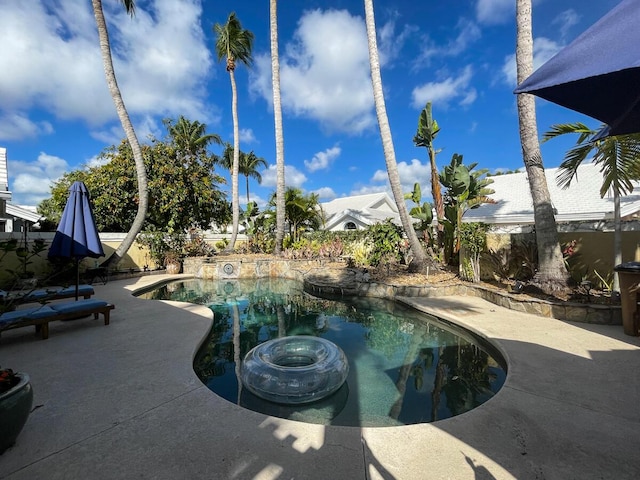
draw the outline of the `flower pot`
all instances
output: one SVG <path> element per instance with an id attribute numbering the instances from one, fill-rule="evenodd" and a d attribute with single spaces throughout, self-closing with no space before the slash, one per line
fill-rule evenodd
<path id="1" fill-rule="evenodd" d="M 9 390 L 0 395 L 0 454 L 15 443 L 16 439 L 24 426 L 30 413 L 33 401 L 33 392 L 28 374 L 19 373 L 15 375 L 21 379 L 19 383 Z"/>
<path id="2" fill-rule="evenodd" d="M 166 266 L 166 273 L 171 274 L 176 274 L 180 273 L 181 269 L 181 263 L 167 263 Z"/>

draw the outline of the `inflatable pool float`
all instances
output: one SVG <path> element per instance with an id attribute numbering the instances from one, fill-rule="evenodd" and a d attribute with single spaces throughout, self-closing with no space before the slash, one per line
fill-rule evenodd
<path id="1" fill-rule="evenodd" d="M 337 345 L 323 338 L 312 336 L 290 336 L 267 341 L 255 347 L 246 354 L 241 371 L 241 380 L 244 386 L 255 395 L 269 401 L 284 404 L 300 404 L 313 402 L 329 396 L 340 388 L 347 378 L 349 367 L 345 354 Z"/>

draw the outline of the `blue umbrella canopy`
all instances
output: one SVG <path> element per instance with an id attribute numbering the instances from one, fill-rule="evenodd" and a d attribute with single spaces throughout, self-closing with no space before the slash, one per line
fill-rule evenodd
<path id="1" fill-rule="evenodd" d="M 83 182 L 75 181 L 70 188 L 70 193 L 59 224 L 48 253 L 48 257 L 60 257 L 75 260 L 76 264 L 76 300 L 78 299 L 79 281 L 79 260 L 88 257 L 97 258 L 105 255 L 100 241 L 91 206 L 89 191 Z"/>
<path id="2" fill-rule="evenodd" d="M 70 194 L 66 204 L 58 227 L 48 253 L 48 257 L 61 257 L 79 260 L 86 257 L 98 258 L 105 255 L 100 241 L 91 206 L 89 191 L 83 182 L 75 181 L 70 188 Z"/>
<path id="3" fill-rule="evenodd" d="M 640 47 L 640 0 L 624 0 L 571 43 L 539 68 L 516 88 L 515 93 L 529 93 L 602 121 L 609 126 L 608 135 L 616 135 L 640 132 Z"/>

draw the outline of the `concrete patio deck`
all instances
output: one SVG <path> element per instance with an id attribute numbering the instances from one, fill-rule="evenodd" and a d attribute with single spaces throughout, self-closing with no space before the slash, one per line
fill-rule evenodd
<path id="1" fill-rule="evenodd" d="M 384 428 L 354 428 L 311 425 L 266 416 L 237 407 L 215 395 L 200 382 L 192 368 L 193 356 L 211 324 L 211 311 L 203 306 L 140 299 L 131 295 L 133 290 L 167 279 L 161 275 L 112 282 L 95 287 L 96 296 L 116 304 L 109 327 L 91 319 L 51 324 L 50 339 L 42 340 L 29 328 L 5 332 L 0 339 L 0 365 L 29 373 L 34 389 L 34 409 L 16 444 L 0 457 L 0 478 L 17 479 L 386 479 L 638 479 L 640 470 L 640 339 L 623 335 L 621 326 L 574 324 L 507 310 L 477 298 L 447 297 L 434 299 L 402 298 L 414 307 L 456 322 L 493 340 L 510 363 L 507 381 L 495 398 L 466 414 L 429 424 Z"/>

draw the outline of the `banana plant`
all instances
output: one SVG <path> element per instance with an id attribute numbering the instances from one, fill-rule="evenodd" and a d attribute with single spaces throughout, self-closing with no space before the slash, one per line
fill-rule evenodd
<path id="1" fill-rule="evenodd" d="M 405 194 L 405 200 L 412 200 L 415 206 L 411 208 L 410 213 L 411 217 L 419 221 L 419 223 L 416 227 L 417 230 L 423 231 L 427 231 L 433 220 L 432 204 L 428 202 L 421 203 L 421 189 L 420 185 L 417 181 L 414 185 L 413 192 Z"/>
<path id="2" fill-rule="evenodd" d="M 415 146 L 420 147 L 426 147 L 428 152 L 431 170 L 431 186 L 437 217 L 441 219 L 444 215 L 444 206 L 438 174 L 436 159 L 436 155 L 441 151 L 434 149 L 433 143 L 440 130 L 439 125 L 432 115 L 431 102 L 428 102 L 419 117 L 417 131 L 413 139 Z"/>
<path id="3" fill-rule="evenodd" d="M 495 192 L 488 187 L 494 180 L 482 177 L 488 173 L 488 169 L 474 170 L 478 163 L 473 163 L 468 166 L 463 164 L 463 155 L 453 154 L 450 164 L 443 169 L 439 176 L 441 184 L 446 187 L 444 215 L 443 223 L 445 235 L 445 258 L 450 262 L 456 257 L 460 248 L 460 236 L 459 231 L 463 216 L 466 211 L 486 203 L 497 203 L 488 196 Z"/>

